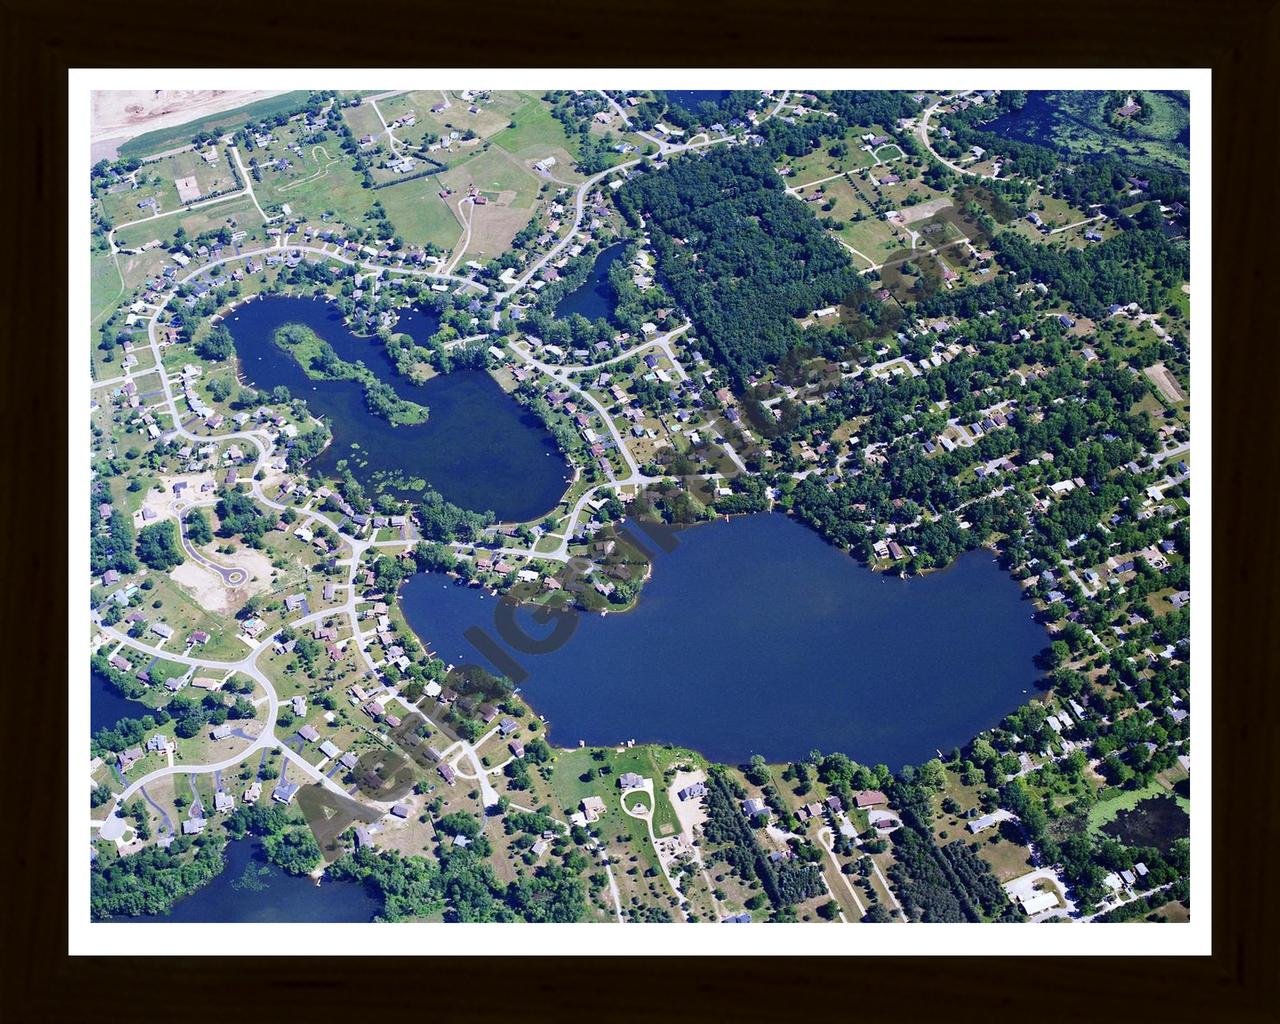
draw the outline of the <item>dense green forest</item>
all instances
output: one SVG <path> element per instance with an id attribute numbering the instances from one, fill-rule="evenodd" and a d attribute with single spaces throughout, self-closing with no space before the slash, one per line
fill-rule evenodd
<path id="1" fill-rule="evenodd" d="M 617 192 L 619 205 L 632 225 L 643 223 L 650 232 L 662 282 L 688 312 L 719 363 L 737 380 L 779 360 L 800 338 L 795 319 L 821 307 L 859 295 L 864 287 L 846 253 L 828 236 L 803 204 L 788 196 L 766 149 L 753 147 L 720 148 L 706 156 L 681 158 L 664 172 L 638 174 Z"/>
<path id="2" fill-rule="evenodd" d="M 484 858 L 488 845 L 471 816 L 461 815 L 476 825 L 474 830 L 463 827 L 461 822 L 444 820 L 440 823 L 445 834 L 476 832 L 469 846 L 441 844 L 438 860 L 418 855 L 402 856 L 394 852 L 376 853 L 366 848 L 338 859 L 330 869 L 333 878 L 360 881 L 383 902 L 380 920 L 401 921 L 442 915 L 446 921 L 466 922 L 523 921 L 557 923 L 578 921 L 585 911 L 585 898 L 580 873 L 589 863 L 581 851 L 573 850 L 562 860 L 554 860 L 504 886 Z"/>
<path id="3" fill-rule="evenodd" d="M 746 794 L 722 768 L 714 767 L 711 772 L 707 784 L 708 792 L 706 797 L 708 816 L 703 832 L 708 842 L 719 847 L 714 858 L 727 864 L 746 882 L 759 881 L 775 913 L 785 913 L 794 904 L 821 894 L 824 890 L 820 871 L 816 865 L 795 860 L 783 860 L 776 865 L 771 862 L 755 839 L 750 825 L 739 805 Z"/>
<path id="4" fill-rule="evenodd" d="M 125 857 L 102 857 L 95 861 L 91 874 L 91 916 L 95 921 L 122 916 L 156 915 L 165 912 L 179 899 L 204 885 L 222 871 L 224 863 L 219 845 L 213 842 L 197 842 L 194 857 L 185 856 L 193 842 L 189 837 L 177 837 L 168 848 L 151 846 Z"/>
<path id="5" fill-rule="evenodd" d="M 1105 315 L 1109 305 L 1136 302 L 1145 310 L 1161 310 L 1165 305 L 1165 295 L 1189 275 L 1190 249 L 1183 243 L 1168 239 L 1160 231 L 1139 229 L 1124 232 L 1089 249 L 1076 249 L 1039 244 L 1013 232 L 1005 232 L 996 237 L 994 245 L 1001 263 L 1023 281 L 1042 281 L 1084 315 L 1096 319 Z"/>

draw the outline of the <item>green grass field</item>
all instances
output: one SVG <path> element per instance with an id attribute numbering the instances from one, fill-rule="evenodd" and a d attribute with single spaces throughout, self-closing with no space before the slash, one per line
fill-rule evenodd
<path id="1" fill-rule="evenodd" d="M 634 772 L 653 780 L 656 805 L 653 818 L 655 836 L 674 834 L 680 827 L 667 794 L 663 773 L 666 768 L 679 763 L 700 763 L 690 752 L 649 745 L 629 748 L 620 753 L 611 748 L 606 748 L 604 761 L 594 761 L 591 748 L 557 751 L 552 786 L 558 809 L 575 810 L 584 796 L 597 795 L 603 798 L 609 811 L 608 818 L 627 822 L 634 821 L 621 812 L 621 796 L 617 780 L 625 772 Z M 579 776 L 605 765 L 611 766 L 613 772 L 584 782 Z"/>
<path id="2" fill-rule="evenodd" d="M 1131 810 L 1144 800 L 1154 797 L 1172 795 L 1183 810 L 1190 812 L 1190 802 L 1184 797 L 1172 792 L 1158 781 L 1154 781 L 1141 789 L 1121 792 L 1101 800 L 1090 809 L 1088 816 L 1088 828 L 1095 833 L 1104 825 L 1113 820 L 1122 811 Z"/>
<path id="3" fill-rule="evenodd" d="M 90 255 L 90 283 L 91 339 L 96 344 L 98 327 L 110 314 L 124 297 L 123 281 L 112 254 L 104 250 L 93 250 Z"/>
<path id="4" fill-rule="evenodd" d="M 366 135 L 372 135 L 376 141 L 386 142 L 385 130 L 379 117 L 378 112 L 371 103 L 366 102 L 356 107 L 347 107 L 343 109 L 342 116 L 358 139 Z"/>
<path id="5" fill-rule="evenodd" d="M 462 226 L 452 211 L 438 195 L 438 181 L 433 177 L 410 181 L 378 190 L 375 194 L 384 207 L 391 222 L 408 243 L 414 245 L 434 244 L 443 249 L 451 249 L 458 241 L 462 232 Z"/>
<path id="6" fill-rule="evenodd" d="M 167 245 L 180 225 L 191 239 L 202 233 L 219 229 L 230 220 L 235 220 L 237 228 L 249 231 L 264 225 L 250 197 L 242 196 L 168 216 L 152 218 L 119 230 L 114 237 L 119 248 L 137 248 L 156 238 Z"/>
<path id="7" fill-rule="evenodd" d="M 362 179 L 355 172 L 348 158 L 338 150 L 337 145 L 328 143 L 320 147 L 324 152 L 320 156 L 313 150 L 301 164 L 306 173 L 296 177 L 265 173 L 263 184 L 254 188 L 265 210 L 270 211 L 288 203 L 295 216 L 318 222 L 324 213 L 332 212 L 333 218 L 345 225 L 364 226 L 366 216 L 381 193 L 363 187 Z M 332 156 L 333 160 L 325 162 L 324 156 Z"/>
<path id="8" fill-rule="evenodd" d="M 143 166 L 135 173 L 139 188 L 101 195 L 99 199 L 103 212 L 114 226 L 120 227 L 150 216 L 149 211 L 139 210 L 138 203 L 147 199 L 156 199 L 161 213 L 176 210 L 184 204 L 175 183 L 178 178 L 195 177 L 199 197 L 237 189 L 236 179 L 224 157 L 220 156 L 216 164 L 210 165 L 194 152 L 184 152 Z"/>
<path id="9" fill-rule="evenodd" d="M 853 184 L 841 176 L 820 186 L 828 200 L 835 200 L 831 211 L 821 210 L 823 203 L 811 204 L 816 216 L 831 217 L 840 222 L 839 228 L 830 232 L 845 244 L 865 256 L 866 260 L 850 254 L 859 269 L 867 269 L 869 260 L 882 265 L 889 256 L 903 250 L 909 239 L 905 232 L 877 216 L 863 197 L 866 187 L 861 181 Z M 863 215 L 862 221 L 851 220 L 860 211 Z"/>
<path id="10" fill-rule="evenodd" d="M 483 140 L 505 130 L 513 119 L 514 113 L 538 94 L 526 92 L 506 91 L 493 93 L 490 99 L 476 103 L 462 100 L 459 91 L 426 90 L 406 92 L 378 102 L 378 109 L 389 124 L 412 112 L 416 118 L 416 124 L 396 129 L 397 138 L 414 145 L 421 144 L 428 133 L 444 139 L 454 130 L 462 134 L 470 131 Z M 437 115 L 431 109 L 447 100 L 448 106 Z M 469 110 L 473 105 L 478 109 L 474 114 Z"/>
<path id="11" fill-rule="evenodd" d="M 440 176 L 438 180 L 458 192 L 471 185 L 495 198 L 499 205 L 522 209 L 530 209 L 540 189 L 540 182 L 534 175 L 500 148 L 476 149 L 473 155 L 456 162 Z"/>
<path id="12" fill-rule="evenodd" d="M 789 162 L 794 174 L 784 179 L 788 187 L 799 187 L 847 170 L 871 165 L 874 161 L 871 154 L 861 149 L 863 144 L 861 136 L 872 129 L 853 126 L 841 140 L 826 139 L 821 146 L 807 154 Z M 838 158 L 830 155 L 829 151 L 838 141 L 843 142 L 848 150 L 846 155 Z"/>
<path id="13" fill-rule="evenodd" d="M 506 151 L 521 160 L 534 160 L 553 154 L 557 149 L 576 156 L 576 143 L 567 136 L 562 125 L 551 113 L 546 104 L 536 97 L 531 97 L 511 115 L 516 127 L 507 128 L 493 136 L 492 141 Z"/>
<path id="14" fill-rule="evenodd" d="M 308 91 L 292 91 L 227 111 L 206 116 L 172 128 L 160 129 L 140 135 L 122 144 L 118 151 L 121 158 L 142 157 L 188 144 L 197 133 L 208 131 L 223 133 L 236 129 L 251 121 L 298 109 L 305 103 L 309 95 Z"/>

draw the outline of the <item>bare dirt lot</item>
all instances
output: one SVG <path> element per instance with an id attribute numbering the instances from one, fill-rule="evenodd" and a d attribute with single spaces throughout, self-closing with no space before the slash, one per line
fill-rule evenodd
<path id="1" fill-rule="evenodd" d="M 489 259 L 499 254 L 510 245 L 511 241 L 530 219 L 530 210 L 505 207 L 494 204 L 473 208 L 471 241 L 463 258 L 472 259 Z"/>
<path id="2" fill-rule="evenodd" d="M 216 555 L 208 556 L 222 564 L 246 569 L 251 574 L 248 582 L 237 588 L 228 587 L 217 573 L 189 559 L 171 570 L 170 577 L 183 586 L 195 601 L 206 610 L 219 614 L 229 614 L 241 607 L 250 596 L 268 591 L 272 581 L 272 567 L 270 561 L 260 552 L 243 548 L 232 558 Z"/>
<path id="3" fill-rule="evenodd" d="M 282 91 L 163 90 L 103 90 L 93 92 L 91 102 L 91 141 L 94 158 L 114 155 L 115 147 L 131 138 L 152 130 L 180 125 L 201 116 L 220 112 L 277 95 Z M 103 146 L 111 152 L 98 152 Z"/>
<path id="4" fill-rule="evenodd" d="M 1165 399 L 1172 403 L 1177 403 L 1185 400 L 1185 396 L 1171 373 L 1162 363 L 1158 363 L 1144 369 L 1144 372 L 1161 393 Z"/>
<path id="5" fill-rule="evenodd" d="M 929 218 L 953 204 L 950 196 L 943 196 L 901 208 L 902 219 L 904 223 L 912 223 Z"/>
<path id="6" fill-rule="evenodd" d="M 705 822 L 707 816 L 703 801 L 698 799 L 681 801 L 678 796 L 679 791 L 696 783 L 704 783 L 707 775 L 700 769 L 688 772 L 677 772 L 668 790 L 668 796 L 681 826 L 681 833 L 690 839 L 694 837 L 696 829 Z"/>

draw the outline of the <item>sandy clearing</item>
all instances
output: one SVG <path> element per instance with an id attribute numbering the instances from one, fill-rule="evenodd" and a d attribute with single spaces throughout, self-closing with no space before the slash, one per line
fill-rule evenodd
<path id="1" fill-rule="evenodd" d="M 284 90 L 237 91 L 233 90 L 161 90 L 95 90 L 91 97 L 90 136 L 95 158 L 113 158 L 119 145 L 136 136 L 158 129 L 177 126 L 206 115 L 217 113 L 281 94 Z"/>
<path id="2" fill-rule="evenodd" d="M 944 209 L 953 205 L 952 199 L 948 196 L 937 197 L 937 198 L 909 206 L 905 206 L 900 209 L 901 218 L 903 222 L 908 224 L 929 218 Z"/>
<path id="3" fill-rule="evenodd" d="M 249 581 L 237 588 L 228 588 L 217 573 L 189 559 L 170 571 L 170 578 L 181 585 L 201 607 L 213 613 L 228 615 L 239 609 L 250 596 L 268 591 L 272 584 L 272 567 L 269 559 L 260 552 L 242 547 L 234 556 L 212 556 L 202 547 L 201 552 L 220 564 L 243 568 L 249 573 Z"/>
<path id="4" fill-rule="evenodd" d="M 1158 363 L 1144 369 L 1144 373 L 1170 403 L 1177 403 L 1183 401 L 1186 397 L 1178 385 L 1174 377 L 1163 363 Z"/>
<path id="5" fill-rule="evenodd" d="M 678 796 L 679 791 L 693 784 L 706 781 L 706 774 L 701 769 L 676 773 L 667 794 L 680 824 L 682 833 L 689 841 L 693 840 L 696 828 L 705 822 L 707 815 L 703 801 L 696 799 L 681 801 Z"/>

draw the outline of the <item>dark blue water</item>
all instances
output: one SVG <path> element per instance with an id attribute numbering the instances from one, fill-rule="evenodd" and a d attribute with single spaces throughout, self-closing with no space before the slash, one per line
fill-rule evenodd
<path id="1" fill-rule="evenodd" d="M 1048 643 L 1020 589 L 985 550 L 966 554 L 946 571 L 906 581 L 872 572 L 830 546 L 810 530 L 781 515 L 758 515 L 698 527 L 679 534 L 676 550 L 659 555 L 635 610 L 617 616 L 582 615 L 575 634 L 552 654 L 516 656 L 529 674 L 522 688 L 535 710 L 547 718 L 557 743 L 669 742 L 694 748 L 716 761 L 740 762 L 759 752 L 772 760 L 797 758 L 814 749 L 844 752 L 861 763 L 916 764 L 966 742 L 1030 698 L 1039 675 L 1032 660 Z M 462 634 L 473 625 L 492 634 L 496 599 L 430 574 L 406 582 L 401 597 L 409 625 L 448 663 L 483 662 Z M 549 633 L 521 611 L 525 630 L 536 637 Z"/>
<path id="2" fill-rule="evenodd" d="M 90 708 L 90 730 L 91 734 L 101 729 L 110 727 L 123 718 L 137 719 L 151 711 L 143 702 L 129 700 L 122 696 L 111 687 L 106 678 L 91 671 Z"/>
<path id="3" fill-rule="evenodd" d="M 318 887 L 310 877 L 291 876 L 267 861 L 260 842 L 255 839 L 230 841 L 224 851 L 225 870 L 202 888 L 177 902 L 167 914 L 150 917 L 124 918 L 120 920 L 168 923 L 333 923 L 370 922 L 382 907 L 358 882 L 323 880 Z"/>
<path id="4" fill-rule="evenodd" d="M 730 95 L 730 90 L 686 90 L 678 91 L 666 90 L 665 94 L 669 102 L 677 105 L 687 110 L 695 112 L 702 103 L 719 103 Z"/>
<path id="5" fill-rule="evenodd" d="M 1026 102 L 1020 110 L 1007 112 L 992 121 L 981 126 L 981 130 L 1015 141 L 1055 148 L 1055 124 L 1062 115 L 1060 110 L 1052 103 L 1052 92 L 1031 91 L 1026 93 Z"/>
<path id="6" fill-rule="evenodd" d="M 407 334 L 418 344 L 425 345 L 428 339 L 440 329 L 440 315 L 434 310 L 410 306 L 398 310 L 398 320 L 392 329 L 393 333 Z"/>
<path id="7" fill-rule="evenodd" d="M 621 243 L 606 248 L 598 254 L 590 275 L 584 283 L 561 299 L 555 308 L 555 316 L 563 318 L 576 313 L 590 320 L 612 317 L 616 304 L 616 298 L 609 280 L 609 270 L 622 255 L 624 247 Z"/>
<path id="8" fill-rule="evenodd" d="M 1078 119 L 1056 101 L 1057 94 L 1052 91 L 1031 91 L 1026 94 L 1026 103 L 1020 110 L 1007 112 L 990 122 L 981 126 L 982 130 L 1016 141 L 1059 149 L 1058 137 L 1069 124 L 1076 125 L 1087 133 L 1097 133 L 1097 127 Z M 1189 145 L 1190 133 L 1187 124 L 1172 141 L 1179 145 Z M 1164 92 L 1163 95 L 1186 108 L 1186 98 L 1174 92 Z"/>
<path id="9" fill-rule="evenodd" d="M 377 473 L 394 473 L 425 482 L 455 504 L 478 511 L 491 510 L 504 522 L 536 519 L 556 506 L 571 474 L 551 434 L 481 370 L 459 370 L 419 385 L 398 374 L 378 339 L 358 337 L 346 329 L 332 304 L 300 298 L 268 297 L 241 306 L 225 321 L 232 334 L 245 381 L 265 391 L 282 384 L 307 402 L 312 414 L 328 420 L 334 439 L 312 465 L 321 474 L 335 474 L 337 461 L 346 458 L 355 477 L 369 489 Z M 426 405 L 431 412 L 426 423 L 397 427 L 367 411 L 360 383 L 353 381 L 318 381 L 308 378 L 295 359 L 271 341 L 277 327 L 290 322 L 303 323 L 329 342 L 343 360 L 362 361 L 402 397 Z M 387 487 L 388 492 L 410 499 L 421 493 L 414 487 Z M 418 329 L 429 325 L 430 315 L 419 312 L 409 325 Z"/>

